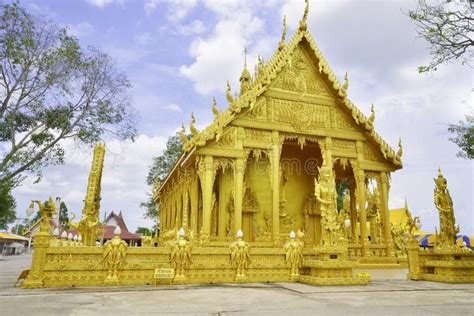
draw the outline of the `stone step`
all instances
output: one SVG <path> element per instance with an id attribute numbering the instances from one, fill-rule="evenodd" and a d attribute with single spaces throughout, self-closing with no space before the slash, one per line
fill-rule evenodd
<path id="1" fill-rule="evenodd" d="M 318 268 L 325 269 L 323 268 L 330 269 L 332 268 L 337 269 L 344 268 L 346 269 L 355 267 L 355 263 L 350 261 L 346 261 L 336 260 L 332 261 L 314 260 L 305 260 L 303 264 L 303 267 L 308 268 Z"/>
<path id="2" fill-rule="evenodd" d="M 369 278 L 356 277 L 346 278 L 325 278 L 313 276 L 305 275 L 299 275 L 298 282 L 307 284 L 320 286 L 335 285 L 365 285 L 369 283 Z"/>

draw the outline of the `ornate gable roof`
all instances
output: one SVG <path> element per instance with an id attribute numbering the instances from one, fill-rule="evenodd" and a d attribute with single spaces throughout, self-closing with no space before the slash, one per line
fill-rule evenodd
<path id="1" fill-rule="evenodd" d="M 377 152 L 373 154 L 394 165 L 399 169 L 402 165 L 401 157 L 402 153 L 401 142 L 397 153 L 390 147 L 375 130 L 373 123 L 375 116 L 373 110 L 370 118 L 363 114 L 347 96 L 347 91 L 349 84 L 347 72 L 344 83 L 339 82 L 335 74 L 327 62 L 311 35 L 307 30 L 306 20 L 308 11 L 308 3 L 303 18 L 300 22 L 300 26 L 287 43 L 285 43 L 286 26 L 284 25 L 283 35 L 278 48 L 271 58 L 265 64 L 260 58 L 253 80 L 245 82 L 246 86 L 243 93 L 234 98 L 228 83 L 226 95 L 229 105 L 226 110 L 219 112 L 213 103 L 214 120 L 208 127 L 201 131 L 197 131 L 192 120 L 191 125 L 192 136 L 190 140 L 186 139 L 184 125 L 181 133 L 184 144 L 183 150 L 185 155 L 192 150 L 207 145 L 212 141 L 219 142 L 225 133 L 225 127 L 242 114 L 253 109 L 260 101 L 259 97 L 272 87 L 277 87 L 282 84 L 278 82 L 278 76 L 285 68 L 291 60 L 294 53 L 299 54 L 299 47 L 306 46 L 305 50 L 315 66 L 313 70 L 318 72 L 323 82 L 312 82 L 304 89 L 320 96 L 334 98 L 337 104 L 346 114 L 352 125 L 356 125 L 360 131 L 364 133 L 369 141 L 375 146 Z"/>

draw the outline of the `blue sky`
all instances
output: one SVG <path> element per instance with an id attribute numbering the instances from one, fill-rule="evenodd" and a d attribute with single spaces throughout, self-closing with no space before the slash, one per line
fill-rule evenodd
<path id="1" fill-rule="evenodd" d="M 188 123 L 192 110 L 196 115 L 198 127 L 204 127 L 212 120 L 211 99 L 216 96 L 220 108 L 226 107 L 224 94 L 226 81 L 230 79 L 234 92 L 243 65 L 244 47 L 248 47 L 248 64 L 252 70 L 259 54 L 269 58 L 278 45 L 284 13 L 287 18 L 290 37 L 304 11 L 304 1 L 196 0 L 179 1 L 97 0 L 24 0 L 20 3 L 35 14 L 47 15 L 59 25 L 66 26 L 78 37 L 83 46 L 92 45 L 110 54 L 132 83 L 133 104 L 139 115 L 138 130 L 140 135 L 134 144 L 109 139 L 102 189 L 102 211 L 122 210 L 131 229 L 152 223 L 143 218 L 139 203 L 145 199 L 148 189 L 145 183 L 147 168 L 153 157 L 161 153 L 168 136 L 176 131 L 183 122 Z M 451 63 L 433 74 L 419 75 L 416 67 L 428 61 L 428 48 L 425 42 L 417 37 L 412 23 L 403 13 L 414 6 L 414 1 L 313 1 L 310 9 L 309 30 L 340 80 L 348 70 L 350 79 L 349 97 L 365 113 L 369 113 L 371 103 L 375 102 L 377 130 L 394 149 L 400 136 L 404 142 L 404 169 L 393 174 L 390 198 L 391 208 L 402 207 L 406 197 L 413 213 L 421 216 L 425 230 L 433 230 L 439 218 L 433 204 L 433 180 L 440 165 L 448 181 L 458 222 L 465 233 L 474 233 L 474 162 L 456 158 L 457 147 L 448 141 L 447 124 L 460 120 L 472 107 L 472 68 Z M 68 151 L 66 165 L 48 168 L 41 183 L 33 184 L 31 178 L 13 192 L 18 202 L 18 212 L 23 215 L 30 199 L 45 199 L 50 195 L 62 197 L 74 213 L 81 213 L 91 158 L 91 151 L 65 142 Z"/>

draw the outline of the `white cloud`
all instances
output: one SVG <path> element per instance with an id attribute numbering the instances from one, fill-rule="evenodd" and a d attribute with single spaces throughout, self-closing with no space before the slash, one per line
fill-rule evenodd
<path id="1" fill-rule="evenodd" d="M 151 14 L 155 10 L 158 5 L 160 1 L 158 0 L 147 0 L 144 5 L 144 9 L 146 14 Z"/>
<path id="2" fill-rule="evenodd" d="M 186 36 L 191 35 L 198 35 L 203 33 L 207 30 L 204 24 L 201 20 L 194 20 L 188 24 L 184 25 L 179 25 L 177 26 L 177 30 L 178 34 Z"/>
<path id="3" fill-rule="evenodd" d="M 88 3 L 94 6 L 101 8 L 103 8 L 110 4 L 117 3 L 123 6 L 124 2 L 124 0 L 87 0 Z"/>
<path id="4" fill-rule="evenodd" d="M 112 140 L 106 143 L 106 152 L 102 179 L 101 206 L 101 214 L 113 210 L 122 211 L 130 229 L 134 229 L 138 226 L 151 226 L 151 221 L 143 219 L 143 209 L 139 208 L 139 203 L 146 200 L 149 189 L 145 182 L 149 166 L 152 162 L 152 158 L 160 154 L 165 147 L 167 138 L 163 136 L 150 137 L 142 134 L 138 136 L 135 142 Z M 24 217 L 24 211 L 27 207 L 27 202 L 33 199 L 45 200 L 50 196 L 60 196 L 66 203 L 70 211 L 74 213 L 80 217 L 86 192 L 88 177 L 92 159 L 92 149 L 86 149 L 82 147 L 75 148 L 72 142 L 65 143 L 66 151 L 66 161 L 67 165 L 51 167 L 45 170 L 43 180 L 37 184 L 33 184 L 31 179 L 27 179 L 22 186 L 15 189 L 14 194 L 18 202 L 18 214 Z"/>
<path id="5" fill-rule="evenodd" d="M 178 1 L 172 1 L 166 2 L 168 9 L 168 13 L 167 17 L 170 22 L 175 23 L 182 21 L 194 8 L 197 4 L 197 0 L 182 0 Z M 144 5 L 144 9 L 147 15 L 153 13 L 157 8 L 159 4 L 163 3 L 163 0 L 147 0 Z"/>
<path id="6" fill-rule="evenodd" d="M 308 16 L 308 23 L 310 27 L 312 26 L 314 21 L 318 18 L 322 16 L 329 16 L 335 11 L 340 9 L 349 1 L 312 0 L 314 1 L 310 1 L 310 8 Z M 280 14 L 282 18 L 285 14 L 286 16 L 287 24 L 290 30 L 294 30 L 299 26 L 299 22 L 303 16 L 305 5 L 304 1 L 296 0 L 286 0 L 281 7 Z"/>
<path id="7" fill-rule="evenodd" d="M 153 39 L 152 34 L 148 32 L 146 32 L 141 34 L 140 34 L 135 37 L 135 41 L 139 44 L 145 46 L 149 45 L 152 43 Z"/>
<path id="8" fill-rule="evenodd" d="M 173 1 L 168 4 L 168 10 L 169 14 L 168 17 L 169 21 L 174 22 L 178 22 L 184 19 L 191 11 L 197 4 L 197 0 L 182 0 L 180 1 Z"/>
<path id="9" fill-rule="evenodd" d="M 88 22 L 84 21 L 74 25 L 68 25 L 71 34 L 79 38 L 84 37 L 91 35 L 94 31 L 94 27 Z"/>
<path id="10" fill-rule="evenodd" d="M 262 34 L 259 34 L 264 27 L 264 21 L 253 14 L 251 2 L 247 1 L 227 1 L 223 2 L 211 1 L 205 1 L 205 5 L 217 15 L 219 19 L 211 35 L 207 38 L 198 38 L 193 41 L 190 48 L 190 55 L 194 58 L 194 62 L 190 65 L 182 65 L 179 72 L 185 77 L 193 81 L 195 90 L 200 94 L 207 95 L 216 91 L 224 91 L 227 79 L 232 82 L 233 90 L 237 92 L 238 86 L 238 79 L 243 67 L 244 47 L 250 47 L 256 43 L 269 43 Z M 249 68 L 253 69 L 252 65 L 256 59 L 256 55 L 251 52 L 248 57 L 249 63 Z"/>
<path id="11" fill-rule="evenodd" d="M 170 104 L 169 104 L 164 107 L 163 108 L 170 111 L 177 112 L 181 113 L 182 112 L 182 108 L 179 105 L 172 103 Z"/>

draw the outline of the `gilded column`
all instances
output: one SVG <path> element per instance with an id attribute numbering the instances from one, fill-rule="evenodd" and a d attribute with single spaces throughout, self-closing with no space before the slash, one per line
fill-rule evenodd
<path id="1" fill-rule="evenodd" d="M 173 191 L 172 206 L 172 214 L 170 224 L 170 229 L 175 229 L 176 227 L 176 212 L 177 214 L 176 205 L 176 199 L 175 197 L 176 193 L 177 192 Z"/>
<path id="2" fill-rule="evenodd" d="M 199 193 L 199 187 L 198 178 L 197 174 L 196 174 L 192 182 L 191 189 L 191 229 L 196 235 L 198 232 L 198 221 L 199 203 L 198 199 Z"/>
<path id="3" fill-rule="evenodd" d="M 171 202 L 170 197 L 167 202 L 166 211 L 166 229 L 169 230 L 171 229 L 171 219 L 172 215 Z"/>
<path id="4" fill-rule="evenodd" d="M 215 175 L 215 171 L 212 156 L 206 156 L 202 158 L 199 164 L 199 174 L 201 181 L 201 185 L 203 196 L 203 221 L 202 230 L 200 233 L 200 238 L 203 244 L 208 242 L 210 234 L 212 206 L 212 200 L 213 184 Z"/>
<path id="5" fill-rule="evenodd" d="M 185 227 L 183 228 L 188 229 L 188 225 L 189 203 L 189 196 L 188 183 L 186 183 L 184 187 L 184 191 L 183 198 L 184 198 L 183 205 L 183 212 L 182 227 Z"/>
<path id="6" fill-rule="evenodd" d="M 366 256 L 368 253 L 368 242 L 367 231 L 366 208 L 366 194 L 365 172 L 361 168 L 356 171 L 357 175 L 357 200 L 359 211 L 360 234 L 360 238 L 361 252 L 362 256 Z"/>
<path id="7" fill-rule="evenodd" d="M 358 240 L 357 221 L 357 206 L 355 190 L 356 186 L 356 181 L 351 180 L 349 184 L 350 188 L 350 195 L 351 201 L 350 199 L 351 209 L 351 215 L 350 213 L 351 221 L 351 229 L 352 243 L 354 244 L 358 244 L 359 240 Z"/>
<path id="8" fill-rule="evenodd" d="M 240 229 L 242 229 L 242 215 L 243 193 L 243 185 L 246 162 L 243 158 L 236 158 L 234 165 L 234 217 L 235 215 L 234 222 L 234 232 L 236 232 Z"/>
<path id="9" fill-rule="evenodd" d="M 166 226 L 166 212 L 167 212 L 165 199 L 163 198 L 162 198 L 160 210 L 159 216 L 160 218 L 160 231 L 161 233 L 165 231 L 167 227 Z"/>
<path id="10" fill-rule="evenodd" d="M 388 176 L 386 172 L 381 172 L 380 177 L 380 183 L 378 183 L 379 187 L 380 185 L 379 192 L 381 192 L 381 209 L 382 217 L 384 225 L 384 239 L 387 246 L 387 255 L 391 257 L 395 256 L 393 241 L 391 233 L 391 227 L 389 210 L 388 203 L 388 195 L 389 181 Z"/>
<path id="11" fill-rule="evenodd" d="M 365 174 L 364 170 L 360 167 L 360 163 L 363 159 L 363 144 L 360 140 L 356 142 L 357 161 L 357 165 L 354 171 L 357 184 L 357 201 L 359 212 L 359 221 L 361 253 L 362 256 L 367 256 L 369 253 L 367 231 L 366 205 L 366 187 Z"/>
<path id="12" fill-rule="evenodd" d="M 228 200 L 227 189 L 227 183 L 228 177 L 225 176 L 224 173 L 220 173 L 219 181 L 218 183 L 219 187 L 218 214 L 218 240 L 225 240 L 226 234 L 226 207 L 226 201 Z"/>
<path id="13" fill-rule="evenodd" d="M 178 213 L 177 211 L 176 228 L 179 229 L 182 227 L 183 211 L 183 195 L 181 191 L 181 186 L 179 189 L 178 194 L 177 207 Z M 180 183 L 180 186 L 182 185 L 181 181 Z"/>
<path id="14" fill-rule="evenodd" d="M 281 151 L 278 131 L 273 131 L 272 134 L 271 157 L 271 173 L 272 195 L 272 222 L 273 240 L 275 246 L 279 246 L 280 240 L 280 157 Z"/>

